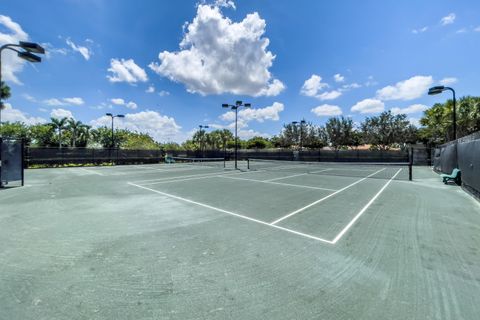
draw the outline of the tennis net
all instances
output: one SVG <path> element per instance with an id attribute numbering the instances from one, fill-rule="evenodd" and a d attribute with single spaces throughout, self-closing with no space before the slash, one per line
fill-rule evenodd
<path id="1" fill-rule="evenodd" d="M 338 162 L 313 162 L 281 160 L 253 159 L 250 158 L 247 165 L 249 170 L 274 171 L 282 171 L 286 172 L 336 176 L 355 177 L 363 177 L 383 179 L 408 180 L 412 180 L 412 165 L 409 163 L 368 163 Z"/>
<path id="2" fill-rule="evenodd" d="M 184 157 L 171 157 L 166 159 L 167 162 L 181 164 L 196 165 L 200 166 L 213 167 L 220 167 L 225 168 L 225 158 L 206 158 Z"/>

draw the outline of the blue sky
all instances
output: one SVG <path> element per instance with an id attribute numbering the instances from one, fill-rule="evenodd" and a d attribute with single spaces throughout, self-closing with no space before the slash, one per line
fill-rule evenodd
<path id="1" fill-rule="evenodd" d="M 232 128 L 232 114 L 221 108 L 221 104 L 240 100 L 252 103 L 253 109 L 240 112 L 240 137 L 247 138 L 256 135 L 270 136 L 279 133 L 284 123 L 302 119 L 321 125 L 333 115 L 351 116 L 357 123 L 384 110 L 407 113 L 412 122 L 417 122 L 425 108 L 449 98 L 448 94 L 431 97 L 425 95 L 428 87 L 441 83 L 453 86 L 459 95 L 480 95 L 478 54 L 480 47 L 480 3 L 476 1 L 372 1 L 242 1 L 214 0 L 206 2 L 190 1 L 127 1 L 85 0 L 19 1 L 3 0 L 0 4 L 0 44 L 25 40 L 43 43 L 48 53 L 43 62 L 35 65 L 24 63 L 7 51 L 2 54 L 2 77 L 11 86 L 13 95 L 3 113 L 3 121 L 45 122 L 52 116 L 71 116 L 93 126 L 108 124 L 105 112 L 127 114 L 125 120 L 118 122 L 119 127 L 148 132 L 161 142 L 182 141 L 190 136 L 199 125 L 209 125 L 213 128 Z"/>

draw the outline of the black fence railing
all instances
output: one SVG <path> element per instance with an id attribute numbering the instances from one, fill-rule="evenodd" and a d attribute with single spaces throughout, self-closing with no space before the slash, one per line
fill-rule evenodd
<path id="1" fill-rule="evenodd" d="M 436 148 L 433 155 L 433 166 L 435 171 L 450 174 L 455 167 L 461 170 L 461 179 L 463 188 L 475 196 L 480 199 L 480 132 L 475 133 L 458 139 L 442 145 Z"/>
<path id="2" fill-rule="evenodd" d="M 154 163 L 163 162 L 166 154 L 173 157 L 202 158 L 224 158 L 228 162 L 235 158 L 234 150 L 207 150 L 203 151 L 195 150 L 146 150 L 114 149 L 39 147 L 26 147 L 25 152 L 25 161 L 27 168 L 35 165 L 58 166 L 71 164 L 84 165 L 91 164 L 95 165 L 103 163 L 125 164 L 144 163 Z M 246 160 L 250 158 L 280 160 L 291 160 L 319 162 L 410 162 L 412 158 L 409 150 L 308 150 L 299 151 L 284 149 L 257 149 L 245 150 L 238 150 L 238 160 Z"/>
<path id="3" fill-rule="evenodd" d="M 25 150 L 25 163 L 27 167 L 38 165 L 52 166 L 74 164 L 80 165 L 109 163 L 122 164 L 145 163 L 153 163 L 163 161 L 163 154 L 162 150 L 136 150 L 112 148 L 112 149 L 77 148 L 57 148 L 35 147 L 27 147 Z"/>

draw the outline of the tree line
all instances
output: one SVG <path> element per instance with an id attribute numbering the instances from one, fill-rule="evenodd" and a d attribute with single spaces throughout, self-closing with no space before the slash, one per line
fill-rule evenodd
<path id="1" fill-rule="evenodd" d="M 266 148 L 315 149 L 327 146 L 337 150 L 341 149 L 356 148 L 362 145 L 368 145 L 372 149 L 387 150 L 393 148 L 400 148 L 408 144 L 420 142 L 432 146 L 444 143 L 453 139 L 452 121 L 453 117 L 453 100 L 448 100 L 444 103 L 437 103 L 425 111 L 420 121 L 420 129 L 410 123 L 405 114 L 394 114 L 388 110 L 376 116 L 368 117 L 358 125 L 352 119 L 344 116 L 329 118 L 323 127 L 304 120 L 299 123 L 284 124 L 280 133 L 270 138 L 257 136 L 246 140 L 238 139 L 239 149 L 262 149 Z M 147 133 L 135 132 L 125 129 L 115 129 L 113 140 L 111 129 L 106 127 L 93 128 L 77 120 L 65 118 L 60 119 L 52 118 L 50 123 L 30 125 L 19 122 L 3 122 L 0 131 L 2 137 L 24 139 L 28 145 L 42 147 L 83 147 L 106 148 L 114 147 L 130 149 L 156 149 L 163 148 L 167 150 L 217 150 L 234 149 L 235 140 L 231 130 L 221 129 L 208 132 L 199 129 L 192 138 L 182 143 L 159 143 Z M 480 130 L 480 97 L 465 96 L 457 101 L 457 136 L 461 137 Z M 1 82 L 0 94 L 3 101 L 11 96 L 10 88 Z"/>

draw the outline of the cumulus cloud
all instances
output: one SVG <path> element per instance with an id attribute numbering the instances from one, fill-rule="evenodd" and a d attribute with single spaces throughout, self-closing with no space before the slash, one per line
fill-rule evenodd
<path id="1" fill-rule="evenodd" d="M 261 137 L 267 138 L 271 137 L 271 135 L 267 133 L 264 133 L 260 132 L 250 129 L 246 130 L 239 130 L 238 133 L 239 138 L 245 140 L 260 136 Z"/>
<path id="2" fill-rule="evenodd" d="M 0 112 L 2 112 L 2 122 L 20 122 L 24 123 L 28 125 L 32 125 L 40 123 L 44 123 L 48 121 L 40 117 L 34 117 L 30 116 L 26 113 L 18 109 L 12 107 L 12 105 L 8 103 L 4 103 L 4 109 Z"/>
<path id="3" fill-rule="evenodd" d="M 67 38 L 66 41 L 67 44 L 72 50 L 81 54 L 85 60 L 89 60 L 92 54 L 92 51 L 88 48 L 84 46 L 77 45 L 69 38 Z"/>
<path id="4" fill-rule="evenodd" d="M 311 109 L 311 112 L 320 117 L 321 116 L 337 116 L 342 114 L 342 111 L 340 107 L 335 105 L 324 104 Z"/>
<path id="5" fill-rule="evenodd" d="M 124 105 L 125 103 L 124 99 L 120 98 L 113 98 L 109 101 L 112 101 L 110 102 L 116 105 Z"/>
<path id="6" fill-rule="evenodd" d="M 428 106 L 420 104 L 414 104 L 405 108 L 400 108 L 396 107 L 391 109 L 392 113 L 395 114 L 410 114 L 420 112 L 422 112 L 428 109 Z"/>
<path id="7" fill-rule="evenodd" d="M 0 46 L 9 43 L 18 43 L 18 41 L 28 41 L 28 35 L 22 28 L 19 24 L 15 22 L 8 16 L 0 15 Z M 16 84 L 21 84 L 21 81 L 17 78 L 17 74 L 21 72 L 26 61 L 22 59 L 18 59 L 17 55 L 14 51 L 6 50 L 2 53 L 2 80 L 6 81 L 10 81 Z"/>
<path id="8" fill-rule="evenodd" d="M 453 24 L 456 18 L 456 14 L 454 13 L 450 13 L 450 14 L 442 18 L 441 21 L 440 21 L 443 26 L 451 24 Z"/>
<path id="9" fill-rule="evenodd" d="M 133 131 L 144 132 L 152 136 L 155 140 L 160 142 L 173 141 L 179 142 L 183 140 L 184 136 L 181 132 L 181 127 L 176 122 L 174 118 L 163 115 L 155 111 L 151 111 L 147 110 L 142 112 L 126 114 L 124 119 L 120 118 L 116 120 L 116 127 L 122 129 L 128 129 Z M 111 126 L 111 119 L 107 116 L 103 116 L 91 121 L 90 124 L 94 127 Z"/>
<path id="10" fill-rule="evenodd" d="M 138 107 L 136 103 L 132 101 L 126 102 L 124 99 L 120 98 L 114 98 L 110 99 L 110 102 L 115 105 L 125 106 L 126 107 L 133 110 L 137 109 Z"/>
<path id="11" fill-rule="evenodd" d="M 73 97 L 69 98 L 53 98 L 44 100 L 43 103 L 49 106 L 60 106 L 75 105 L 77 106 L 82 105 L 85 103 L 83 99 L 79 97 Z"/>
<path id="12" fill-rule="evenodd" d="M 146 90 L 145 92 L 148 93 L 154 93 L 155 91 L 155 87 L 152 85 L 150 85 Z"/>
<path id="13" fill-rule="evenodd" d="M 139 82 L 144 82 L 148 81 L 148 77 L 144 69 L 143 69 L 136 64 L 132 58 L 127 60 L 123 59 L 110 59 L 110 67 L 107 72 L 111 72 L 111 75 L 106 75 L 110 82 L 126 82 L 132 84 Z"/>
<path id="14" fill-rule="evenodd" d="M 368 113 L 376 113 L 384 111 L 385 107 L 384 103 L 382 101 L 375 99 L 365 99 L 361 101 L 352 106 L 351 111 L 354 112 L 359 112 L 363 114 Z"/>
<path id="15" fill-rule="evenodd" d="M 306 96 L 313 97 L 317 96 L 320 91 L 328 87 L 328 83 L 323 83 L 322 80 L 321 76 L 314 74 L 310 77 L 310 78 L 305 81 L 301 89 L 301 94 L 305 95 Z"/>
<path id="16" fill-rule="evenodd" d="M 219 7 L 202 4 L 197 7 L 197 14 L 193 21 L 184 25 L 184 36 L 180 44 L 180 51 L 174 52 L 164 51 L 159 54 L 160 63 L 153 62 L 148 66 L 156 73 L 168 78 L 172 81 L 184 84 L 189 92 L 204 95 L 230 93 L 239 95 L 262 96 L 274 96 L 279 94 L 285 87 L 281 81 L 273 77 L 269 70 L 273 63 L 275 56 L 267 48 L 270 40 L 264 36 L 266 24 L 257 12 L 247 15 L 241 22 L 234 22 L 227 17 L 224 17 Z M 230 1 L 221 1 L 221 3 L 230 3 Z"/>
<path id="17" fill-rule="evenodd" d="M 340 74 L 335 74 L 334 77 L 334 81 L 338 83 L 344 82 L 345 81 L 345 77 Z"/>
<path id="18" fill-rule="evenodd" d="M 236 7 L 234 1 L 230 0 L 216 0 L 214 5 L 218 7 L 224 7 L 229 8 L 236 9 Z"/>
<path id="19" fill-rule="evenodd" d="M 162 97 L 170 95 L 170 92 L 163 90 L 161 90 L 158 94 Z"/>
<path id="20" fill-rule="evenodd" d="M 254 120 L 258 122 L 263 122 L 266 120 L 277 121 L 281 118 L 279 114 L 284 110 L 284 105 L 278 102 L 274 102 L 271 106 L 269 106 L 262 108 L 247 108 L 241 109 L 238 113 L 238 120 L 246 123 Z M 220 116 L 220 119 L 226 121 L 235 121 L 235 111 L 228 111 Z"/>
<path id="21" fill-rule="evenodd" d="M 73 118 L 74 120 L 74 117 L 71 111 L 59 108 L 57 109 L 53 109 L 50 114 L 51 117 L 54 118 L 60 119 L 65 118 Z"/>
<path id="22" fill-rule="evenodd" d="M 410 100 L 418 98 L 424 95 L 433 82 L 433 78 L 430 76 L 415 76 L 411 78 L 403 81 L 398 82 L 394 85 L 387 86 L 377 91 L 377 98 L 383 100 Z"/>
<path id="23" fill-rule="evenodd" d="M 333 91 L 325 92 L 316 96 L 319 100 L 333 100 L 337 98 L 342 95 L 342 92 L 339 90 L 331 90 Z"/>
<path id="24" fill-rule="evenodd" d="M 454 84 L 458 82 L 458 79 L 454 77 L 446 77 L 439 81 L 440 84 L 446 86 Z"/>

